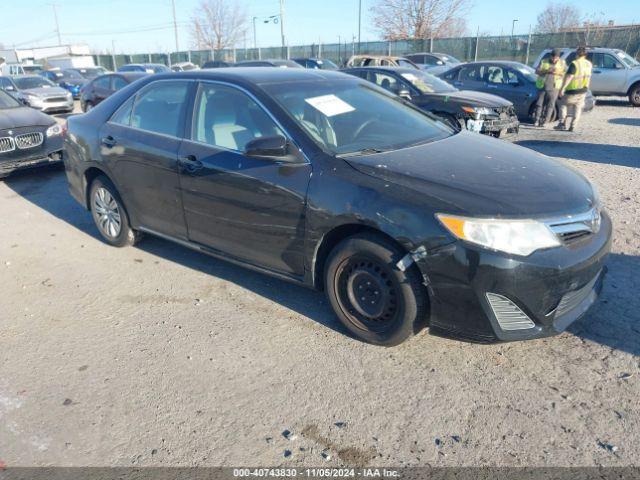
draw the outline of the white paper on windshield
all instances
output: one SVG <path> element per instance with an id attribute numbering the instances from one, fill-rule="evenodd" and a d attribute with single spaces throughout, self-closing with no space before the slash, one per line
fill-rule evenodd
<path id="1" fill-rule="evenodd" d="M 332 94 L 304 99 L 306 102 L 318 110 L 323 114 L 328 117 L 336 116 L 337 115 L 354 111 L 356 109 L 333 94 Z"/>

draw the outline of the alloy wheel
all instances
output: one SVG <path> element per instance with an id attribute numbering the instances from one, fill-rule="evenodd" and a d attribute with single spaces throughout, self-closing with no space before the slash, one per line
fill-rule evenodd
<path id="1" fill-rule="evenodd" d="M 120 234 L 122 226 L 120 210 L 116 200 L 106 188 L 101 187 L 95 190 L 93 201 L 93 210 L 95 214 L 97 224 L 103 234 L 109 238 L 116 239 Z"/>

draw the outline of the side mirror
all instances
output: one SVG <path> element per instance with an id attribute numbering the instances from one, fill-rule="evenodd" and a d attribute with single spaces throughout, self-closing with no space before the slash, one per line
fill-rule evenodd
<path id="1" fill-rule="evenodd" d="M 284 160 L 288 153 L 288 142 L 283 136 L 278 135 L 274 136 L 257 138 L 247 143 L 244 154 L 249 157 L 260 158 L 278 158 Z"/>
<path id="2" fill-rule="evenodd" d="M 401 88 L 397 93 L 397 95 L 405 99 L 410 101 L 411 99 L 411 94 L 409 90 L 407 89 Z"/>

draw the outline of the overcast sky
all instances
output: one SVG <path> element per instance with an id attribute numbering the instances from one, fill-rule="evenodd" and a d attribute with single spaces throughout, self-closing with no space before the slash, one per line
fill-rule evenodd
<path id="1" fill-rule="evenodd" d="M 116 53 L 163 52 L 176 49 L 173 32 L 171 0 L 0 0 L 0 43 L 9 48 L 13 46 L 44 46 L 57 44 L 52 3 L 56 3 L 63 43 L 86 43 L 95 51 L 116 49 Z M 314 43 L 333 43 L 338 41 L 338 37 L 350 39 L 357 34 L 358 16 L 358 0 L 286 0 L 285 17 L 285 33 L 290 45 Z M 531 25 L 535 24 L 537 14 L 547 4 L 543 1 L 475 0 L 467 16 L 469 30 L 473 32 L 479 27 L 481 31 L 493 34 L 510 34 L 513 19 L 517 19 L 515 33 L 526 33 Z M 583 14 L 593 15 L 603 20 L 613 19 L 616 24 L 640 22 L 639 0 L 620 0 L 604 2 L 600 0 L 580 0 L 577 4 Z M 200 0 L 175 0 L 179 27 L 179 48 L 192 47 L 187 24 Z M 239 0 L 245 5 L 249 24 L 254 16 L 262 18 L 279 13 L 279 0 Z M 257 38 L 259 47 L 280 45 L 280 25 L 266 24 L 257 20 Z M 363 0 L 362 41 L 379 39 L 378 34 L 371 26 L 369 9 L 377 0 Z M 251 47 L 253 43 L 252 29 L 248 28 L 247 46 Z"/>

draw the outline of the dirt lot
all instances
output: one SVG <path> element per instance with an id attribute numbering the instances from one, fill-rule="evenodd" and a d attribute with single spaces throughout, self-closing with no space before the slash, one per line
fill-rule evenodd
<path id="1" fill-rule="evenodd" d="M 481 346 L 422 334 L 400 347 L 386 349 L 359 343 L 345 335 L 321 294 L 233 266 L 158 239 L 148 238 L 135 248 L 114 249 L 101 242 L 88 214 L 68 195 L 62 169 L 22 173 L 0 183 L 0 461 L 10 465 L 89 465 L 364 465 L 387 466 L 426 465 L 640 465 L 640 227 L 640 112 L 615 99 L 607 99 L 585 118 L 580 132 L 572 133 L 523 129 L 517 141 L 575 166 L 599 186 L 602 198 L 615 223 L 615 238 L 609 264 L 610 271 L 602 296 L 590 313 L 562 336 L 531 342 Z"/>

